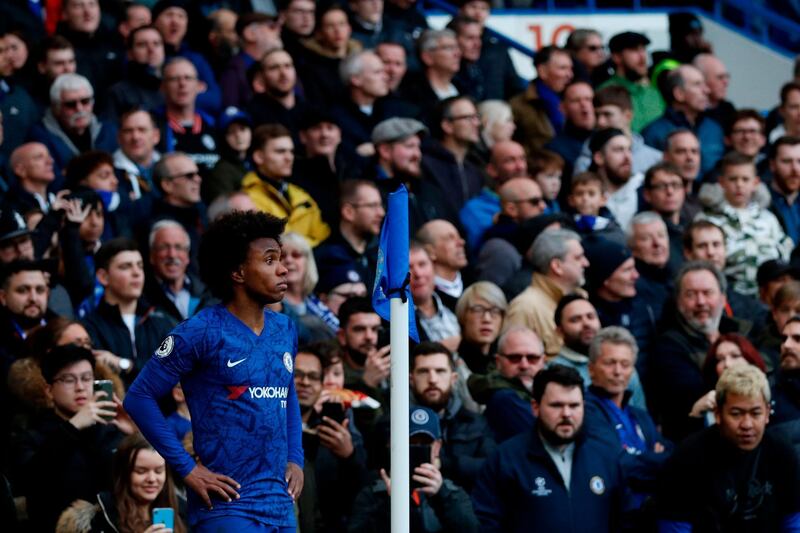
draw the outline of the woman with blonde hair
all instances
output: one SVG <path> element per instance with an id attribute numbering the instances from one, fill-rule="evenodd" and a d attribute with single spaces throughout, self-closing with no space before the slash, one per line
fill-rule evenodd
<path id="1" fill-rule="evenodd" d="M 292 232 L 287 232 L 280 238 L 283 251 L 283 261 L 288 271 L 287 276 L 287 289 L 283 302 L 283 312 L 299 323 L 298 336 L 302 335 L 304 329 L 307 336 L 300 343 L 329 339 L 333 337 L 338 329 L 338 320 L 333 313 L 313 292 L 319 280 L 318 270 L 310 244 L 302 235 Z"/>

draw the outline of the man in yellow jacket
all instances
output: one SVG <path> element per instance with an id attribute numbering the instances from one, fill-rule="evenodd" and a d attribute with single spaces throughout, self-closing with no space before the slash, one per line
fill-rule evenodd
<path id="1" fill-rule="evenodd" d="M 294 158 L 294 144 L 290 133 L 284 126 L 277 124 L 265 124 L 255 129 L 253 136 L 253 160 L 256 170 L 244 176 L 241 190 L 248 195 L 259 209 L 280 218 L 287 219 L 286 230 L 300 234 L 307 238 L 311 246 L 316 246 L 329 236 L 330 228 L 322 219 L 320 210 L 314 199 L 303 189 L 286 181 L 291 177 Z"/>

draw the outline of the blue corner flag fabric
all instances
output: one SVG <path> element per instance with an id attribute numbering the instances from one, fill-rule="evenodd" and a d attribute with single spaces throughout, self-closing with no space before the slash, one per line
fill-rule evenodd
<path id="1" fill-rule="evenodd" d="M 386 320 L 390 321 L 390 297 L 398 296 L 408 301 L 409 323 L 409 335 L 415 342 L 419 342 L 415 318 L 415 310 L 409 287 L 409 235 L 408 212 L 408 192 L 402 184 L 398 190 L 388 195 L 388 208 L 381 231 L 375 282 L 372 299 L 373 306 L 377 314 Z"/>

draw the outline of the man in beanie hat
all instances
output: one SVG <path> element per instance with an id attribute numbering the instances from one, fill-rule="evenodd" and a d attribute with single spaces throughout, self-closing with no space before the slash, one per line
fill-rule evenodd
<path id="1" fill-rule="evenodd" d="M 6 264 L 19 259 L 34 260 L 34 246 L 31 236 L 32 232 L 27 226 L 22 216 L 17 212 L 10 208 L 0 209 L 0 264 Z"/>
<path id="2" fill-rule="evenodd" d="M 621 129 L 613 128 L 608 128 L 597 131 L 589 140 L 589 147 L 592 153 L 592 165 L 589 169 L 597 171 L 605 180 L 608 192 L 608 198 L 606 206 L 623 229 L 627 228 L 632 217 L 638 211 L 639 203 L 638 191 L 644 181 L 644 175 L 640 173 L 632 174 L 632 163 L 631 140 Z"/>
<path id="3" fill-rule="evenodd" d="M 339 197 L 342 183 L 360 175 L 360 169 L 356 169 L 342 148 L 342 129 L 329 110 L 309 108 L 301 115 L 297 123 L 299 138 L 304 150 L 304 158 L 299 155 L 296 160 L 292 178 L 294 184 L 306 190 L 317 202 L 322 213 L 323 220 L 333 228 L 338 223 L 340 215 Z"/>
<path id="4" fill-rule="evenodd" d="M 651 85 L 648 75 L 648 62 L 646 46 L 650 44 L 650 40 L 643 34 L 632 32 L 624 32 L 613 36 L 609 42 L 612 61 L 614 65 L 615 75 L 601 85 L 599 89 L 609 86 L 622 86 L 630 93 L 633 106 L 633 121 L 631 126 L 634 132 L 640 132 L 648 124 L 663 114 L 665 107 L 663 99 L 657 88 Z"/>
<path id="5" fill-rule="evenodd" d="M 639 349 L 638 368 L 643 374 L 646 353 L 660 316 L 656 314 L 652 304 L 637 294 L 636 283 L 640 276 L 636 268 L 634 259 L 629 249 L 615 242 L 597 237 L 584 238 L 585 253 L 592 266 L 587 272 L 587 287 L 593 304 L 603 327 L 614 326 L 622 326 L 629 330 L 636 338 Z"/>
<path id="6" fill-rule="evenodd" d="M 340 307 L 347 299 L 355 297 L 367 297 L 367 287 L 358 271 L 356 263 L 348 261 L 343 261 L 343 258 L 335 258 L 341 262 L 332 264 L 326 262 L 320 263 L 320 277 L 315 289 L 322 303 L 337 317 Z M 338 330 L 339 324 L 337 320 L 336 325 Z"/>
<path id="7" fill-rule="evenodd" d="M 430 455 L 430 460 L 414 467 L 412 474 L 411 531 L 415 533 L 425 533 L 437 531 L 457 531 L 461 533 L 477 533 L 479 525 L 466 491 L 441 475 L 439 453 L 442 446 L 442 435 L 438 415 L 431 409 L 421 406 L 411 406 L 409 428 L 411 448 Z M 387 468 L 380 468 L 380 479 L 362 490 L 356 498 L 347 530 L 367 533 L 389 531 L 391 482 Z M 386 448 L 390 447 L 387 440 Z"/>

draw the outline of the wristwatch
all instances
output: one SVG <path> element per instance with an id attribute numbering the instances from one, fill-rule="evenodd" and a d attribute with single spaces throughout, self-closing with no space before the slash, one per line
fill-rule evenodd
<path id="1" fill-rule="evenodd" d="M 130 359 L 122 358 L 119 361 L 119 367 L 121 371 L 126 372 L 130 370 L 132 366 L 132 362 Z"/>

